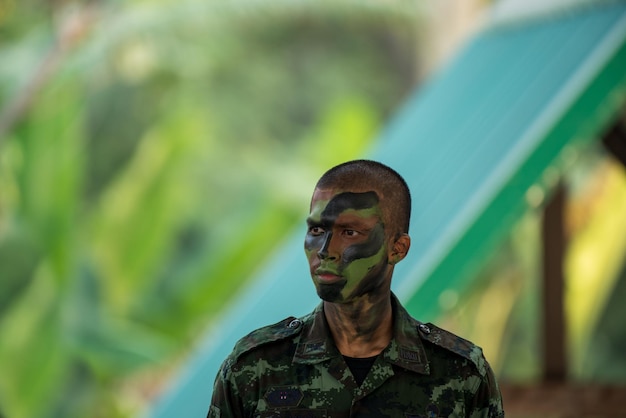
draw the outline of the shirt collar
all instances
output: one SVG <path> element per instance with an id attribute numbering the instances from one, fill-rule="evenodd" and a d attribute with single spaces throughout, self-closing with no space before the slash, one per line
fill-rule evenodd
<path id="1" fill-rule="evenodd" d="M 398 300 L 396 296 L 391 293 L 394 323 L 392 340 L 381 354 L 386 362 L 418 373 L 429 374 L 429 363 L 418 330 L 420 323 L 411 317 Z M 303 319 L 303 329 L 300 335 L 293 361 L 296 363 L 315 364 L 341 355 L 334 343 L 324 315 L 323 303 L 320 303 L 311 314 Z"/>

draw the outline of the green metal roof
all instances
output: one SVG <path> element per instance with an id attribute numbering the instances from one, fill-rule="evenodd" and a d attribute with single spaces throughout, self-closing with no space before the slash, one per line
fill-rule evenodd
<path id="1" fill-rule="evenodd" d="M 488 253 L 526 207 L 525 195 L 531 186 L 544 183 L 546 167 L 556 166 L 563 149 L 593 140 L 618 113 L 626 101 L 626 2 L 606 2 L 539 19 L 490 29 L 478 34 L 452 62 L 427 84 L 419 88 L 391 122 L 367 157 L 387 163 L 405 176 L 413 193 L 412 246 L 409 256 L 395 270 L 393 289 L 414 315 L 423 320 L 431 320 L 440 312 L 439 295 L 448 288 L 459 292 L 467 286 Z M 287 315 L 303 315 L 319 302 L 310 282 L 302 247 L 303 231 L 297 231 L 260 275 L 208 334 L 175 383 L 149 413 L 150 417 L 196 417 L 206 415 L 214 378 L 220 364 L 238 338 L 257 327 L 283 319 Z"/>

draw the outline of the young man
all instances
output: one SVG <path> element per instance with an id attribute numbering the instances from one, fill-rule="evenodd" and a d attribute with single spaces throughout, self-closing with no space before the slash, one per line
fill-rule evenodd
<path id="1" fill-rule="evenodd" d="M 240 340 L 224 362 L 217 376 L 208 417 L 504 417 L 501 396 L 491 369 L 479 348 L 470 342 L 429 324 L 424 324 L 410 317 L 390 289 L 394 266 L 405 258 L 410 246 L 408 231 L 411 205 L 408 187 L 400 175 L 390 168 L 374 161 L 358 160 L 339 165 L 326 172 L 318 182 L 313 194 L 304 245 L 314 285 L 322 302 L 311 314 L 298 319 L 291 317 L 274 325 L 259 329 Z"/>

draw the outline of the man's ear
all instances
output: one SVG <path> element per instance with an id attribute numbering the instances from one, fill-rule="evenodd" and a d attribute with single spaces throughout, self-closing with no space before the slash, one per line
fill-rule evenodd
<path id="1" fill-rule="evenodd" d="M 409 235 L 404 233 L 397 238 L 392 247 L 392 250 L 389 259 L 389 264 L 395 265 L 403 259 L 404 259 L 407 254 L 409 250 L 411 241 Z"/>

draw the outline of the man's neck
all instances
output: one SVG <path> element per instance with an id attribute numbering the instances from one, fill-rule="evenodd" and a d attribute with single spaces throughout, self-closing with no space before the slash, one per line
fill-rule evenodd
<path id="1" fill-rule="evenodd" d="M 375 356 L 384 350 L 391 340 L 393 332 L 393 323 L 390 291 L 380 295 L 367 295 L 349 304 L 324 302 L 324 312 L 336 345 L 342 355 L 357 358 L 363 358 Z"/>

